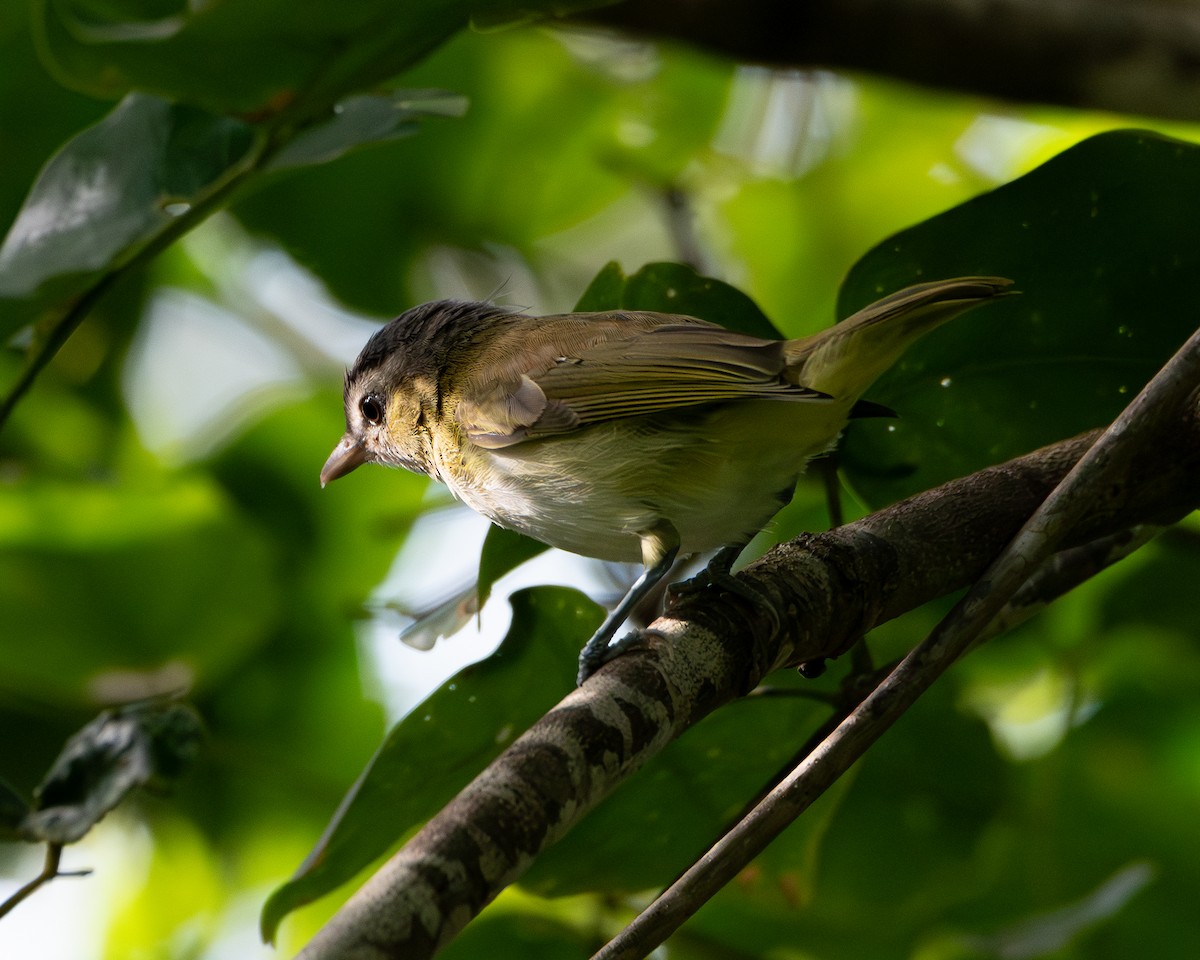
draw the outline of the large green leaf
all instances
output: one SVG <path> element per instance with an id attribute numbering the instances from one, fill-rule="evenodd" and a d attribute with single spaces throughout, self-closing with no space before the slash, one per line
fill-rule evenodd
<path id="1" fill-rule="evenodd" d="M 68 297 L 94 280 L 97 275 L 120 265 L 165 228 L 249 153 L 253 138 L 251 126 L 237 119 L 210 115 L 196 108 L 171 104 L 151 96 L 133 94 L 126 98 L 104 120 L 74 137 L 44 167 L 0 248 L 0 300 L 28 302 L 24 311 L 0 317 L 0 337 L 11 333 L 23 312 L 45 300 Z"/>
<path id="2" fill-rule="evenodd" d="M 885 240 L 860 260 L 843 285 L 840 304 L 842 316 L 885 293 L 915 281 L 969 274 L 1010 276 L 1021 294 L 972 312 L 928 336 L 874 386 L 867 396 L 900 412 L 900 422 L 856 422 L 846 431 L 842 462 L 854 486 L 875 507 L 1111 420 L 1196 327 L 1195 278 L 1200 270 L 1200 221 L 1192 214 L 1200 203 L 1200 147 L 1147 132 L 1119 131 L 1098 135 L 1062 153 L 1025 176 Z"/>
<path id="3" fill-rule="evenodd" d="M 0 336 L 11 333 L 22 319 L 50 300 L 65 301 L 96 283 L 98 278 L 118 268 L 148 244 L 177 232 L 179 219 L 252 166 L 256 129 L 246 122 L 141 94 L 131 94 L 100 122 L 74 137 L 45 165 L 0 248 Z M 271 171 L 329 162 L 354 149 L 413 133 L 418 117 L 462 113 L 463 100 L 433 91 L 396 91 L 389 95 L 352 97 L 335 107 L 328 118 L 301 131 L 276 152 L 266 154 Z"/>
<path id="4" fill-rule="evenodd" d="M 574 687 L 575 651 L 601 618 L 598 608 L 575 590 L 541 586 L 512 595 L 513 620 L 502 647 L 492 657 L 464 669 L 414 709 L 391 732 L 341 806 L 321 840 L 291 880 L 273 893 L 263 908 L 262 929 L 269 940 L 286 913 L 345 882 L 386 851 L 408 830 L 433 814 L 511 742 Z"/>

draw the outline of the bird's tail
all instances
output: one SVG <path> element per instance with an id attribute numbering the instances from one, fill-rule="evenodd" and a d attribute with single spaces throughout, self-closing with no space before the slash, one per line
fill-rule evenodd
<path id="1" fill-rule="evenodd" d="M 785 348 L 789 380 L 839 399 L 856 398 L 887 369 L 892 366 L 912 343 L 939 325 L 978 305 L 1009 293 L 1012 281 L 996 277 L 964 277 L 912 285 L 873 303 L 830 328 L 812 336 L 788 342 Z"/>

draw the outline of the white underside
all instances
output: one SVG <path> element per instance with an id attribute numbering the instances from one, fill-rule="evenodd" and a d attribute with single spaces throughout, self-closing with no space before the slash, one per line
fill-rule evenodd
<path id="1" fill-rule="evenodd" d="M 642 560 L 641 534 L 665 518 L 679 531 L 682 553 L 702 552 L 746 540 L 762 529 L 787 500 L 809 457 L 831 448 L 846 417 L 841 404 L 750 401 L 671 418 L 634 418 L 598 425 L 571 435 L 494 450 L 472 447 L 463 453 L 475 481 L 469 488 L 451 480 L 456 471 L 438 470 L 458 498 L 499 524 L 574 553 L 608 560 L 633 562 Z"/>

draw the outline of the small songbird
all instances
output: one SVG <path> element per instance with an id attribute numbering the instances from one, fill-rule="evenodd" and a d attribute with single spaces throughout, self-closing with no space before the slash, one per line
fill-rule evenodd
<path id="1" fill-rule="evenodd" d="M 832 449 L 864 390 L 920 336 L 965 310 L 1003 294 L 1011 281 L 993 277 L 966 277 L 911 286 L 874 303 L 836 325 L 807 338 L 764 340 L 689 316 L 629 311 L 532 316 L 485 302 L 438 301 L 412 308 L 373 334 L 344 379 L 347 430 L 320 472 L 322 486 L 369 462 L 406 468 L 442 480 L 456 497 L 497 524 L 577 554 L 612 561 L 641 561 L 645 570 L 584 648 L 580 658 L 580 682 L 623 647 L 609 641 L 636 605 L 669 570 L 676 556 L 719 549 L 708 575 L 724 584 L 740 549 L 788 502 L 808 459 Z"/>

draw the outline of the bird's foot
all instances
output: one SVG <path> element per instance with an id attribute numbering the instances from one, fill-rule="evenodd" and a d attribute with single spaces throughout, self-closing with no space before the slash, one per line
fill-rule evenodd
<path id="1" fill-rule="evenodd" d="M 782 625 L 779 615 L 771 598 L 750 583 L 734 576 L 731 572 L 732 565 L 742 550 L 742 544 L 720 548 L 702 571 L 690 580 L 671 585 L 668 589 L 669 603 L 673 603 L 682 597 L 695 594 L 711 587 L 739 596 L 766 615 L 770 621 L 773 633 L 778 632 Z"/>
<path id="2" fill-rule="evenodd" d="M 577 685 L 581 685 L 600 667 L 631 649 L 641 645 L 645 640 L 639 632 L 632 632 L 614 641 L 610 637 L 597 634 L 585 645 L 579 656 L 577 679 Z"/>
<path id="3" fill-rule="evenodd" d="M 685 596 L 690 596 L 703 591 L 714 585 L 725 588 L 727 581 L 733 579 L 730 570 L 740 553 L 744 545 L 739 544 L 720 548 L 710 559 L 704 568 L 697 572 L 691 579 L 670 584 L 667 588 L 668 605 Z"/>

